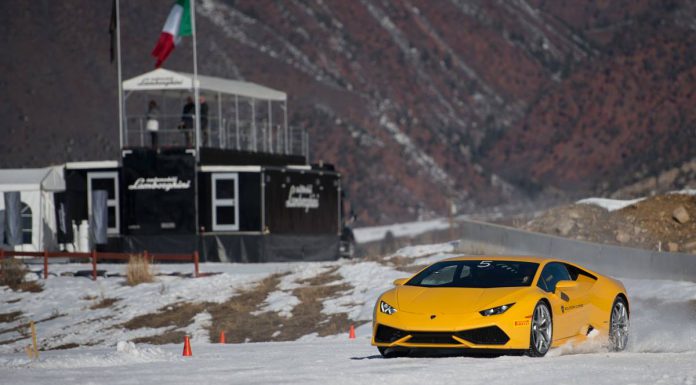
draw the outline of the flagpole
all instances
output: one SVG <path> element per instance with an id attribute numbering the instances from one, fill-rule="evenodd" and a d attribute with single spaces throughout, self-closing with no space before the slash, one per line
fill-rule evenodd
<path id="1" fill-rule="evenodd" d="M 195 130 L 196 144 L 195 142 L 196 157 L 197 163 L 200 159 L 199 153 L 200 151 L 200 107 L 199 88 L 198 81 L 197 58 L 196 26 L 195 21 L 195 0 L 190 0 L 190 8 L 192 32 L 193 54 L 194 93 L 195 103 Z"/>
<path id="2" fill-rule="evenodd" d="M 120 1 L 116 0 L 116 23 L 117 45 L 117 59 L 118 93 L 118 110 L 119 114 L 118 118 L 119 130 L 119 153 L 123 148 L 123 97 L 122 76 L 121 53 L 120 21 Z"/>
<path id="3" fill-rule="evenodd" d="M 195 0 L 190 0 L 190 7 L 193 49 L 194 94 L 195 100 L 195 128 L 196 134 L 194 176 L 194 203 L 195 229 L 195 234 L 200 235 L 200 230 L 199 208 L 198 199 L 198 170 L 197 170 L 200 159 L 200 109 L 199 86 L 198 80 L 197 57 L 196 25 L 195 22 Z M 201 248 L 199 237 L 196 237 L 197 243 L 196 251 Z"/>

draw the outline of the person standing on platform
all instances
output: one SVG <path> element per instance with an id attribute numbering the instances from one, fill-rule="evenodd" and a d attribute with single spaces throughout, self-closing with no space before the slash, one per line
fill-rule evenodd
<path id="1" fill-rule="evenodd" d="M 151 145 L 153 149 L 158 149 L 158 137 L 159 123 L 158 119 L 160 112 L 159 106 L 155 100 L 150 100 L 148 104 L 148 108 L 146 116 L 146 130 L 150 133 L 151 139 Z"/>
<path id="2" fill-rule="evenodd" d="M 208 124 L 208 106 L 205 97 L 201 95 L 199 101 L 200 99 L 200 124 L 203 137 L 203 145 L 210 146 L 208 141 L 209 137 Z"/>
<path id="3" fill-rule="evenodd" d="M 194 127 L 195 107 L 194 101 L 193 97 L 189 96 L 186 103 L 183 108 L 181 122 L 178 128 L 184 130 L 184 132 L 186 143 L 186 147 L 192 147 L 192 132 Z"/>

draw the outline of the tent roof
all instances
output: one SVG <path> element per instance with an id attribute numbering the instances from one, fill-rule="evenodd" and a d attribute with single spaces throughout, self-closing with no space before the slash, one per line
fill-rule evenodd
<path id="1" fill-rule="evenodd" d="M 147 91 L 180 90 L 191 91 L 193 88 L 193 75 L 189 73 L 177 72 L 160 68 L 123 81 L 123 90 L 128 91 Z M 202 75 L 198 74 L 199 88 L 202 92 L 208 91 L 259 99 L 278 101 L 286 101 L 287 98 L 286 93 L 253 83 L 226 79 Z"/>
<path id="2" fill-rule="evenodd" d="M 4 169 L 0 170 L 0 191 L 36 191 L 40 190 L 47 191 L 65 191 L 65 185 L 63 175 L 63 166 L 52 166 L 52 167 L 29 169 Z"/>

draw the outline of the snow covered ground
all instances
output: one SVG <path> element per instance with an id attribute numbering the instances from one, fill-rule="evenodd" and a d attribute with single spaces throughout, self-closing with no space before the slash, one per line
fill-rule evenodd
<path id="1" fill-rule="evenodd" d="M 384 360 L 370 344 L 370 323 L 357 328 L 357 340 L 348 340 L 347 333 L 321 338 L 311 333 L 294 342 L 270 342 L 219 345 L 210 343 L 204 330 L 207 315 L 201 312 L 186 330 L 193 336 L 193 357 L 181 357 L 182 345 L 161 345 L 133 344 L 126 341 L 158 330 L 123 331 L 112 326 L 131 318 L 183 300 L 224 301 L 241 289 L 274 273 L 288 273 L 260 307 L 290 318 L 298 300 L 291 291 L 305 279 L 331 270 L 353 288 L 323 302 L 323 313 L 346 313 L 352 321 L 371 320 L 373 302 L 380 293 L 390 287 L 393 279 L 409 275 L 374 261 L 338 261 L 325 263 L 253 264 L 204 264 L 201 271 L 214 271 L 222 274 L 196 279 L 160 275 L 159 282 L 132 287 L 124 286 L 122 277 L 101 278 L 96 282 L 76 277 L 50 277 L 42 293 L 34 294 L 0 291 L 0 314 L 20 310 L 33 319 L 49 318 L 57 313 L 66 315 L 39 324 L 40 340 L 55 339 L 56 343 L 90 343 L 96 346 L 42 352 L 39 360 L 31 361 L 21 350 L 28 340 L 0 345 L 0 384 L 62 384 L 75 383 L 116 384 L 158 383 L 169 384 L 213 383 L 238 384 L 356 384 L 369 383 L 392 384 L 453 384 L 513 383 L 518 384 L 551 382 L 565 384 L 696 384 L 696 283 L 648 280 L 624 280 L 631 300 L 632 331 L 628 352 L 612 353 L 591 343 L 579 346 L 554 349 L 545 358 L 511 357 L 488 358 L 456 357 L 413 357 Z M 417 258 L 414 264 L 428 263 L 449 256 L 452 244 L 409 247 L 396 254 Z M 119 297 L 116 309 L 85 310 L 91 302 L 84 297 Z M 161 273 L 191 270 L 187 265 L 158 265 Z M 71 265 L 51 265 L 51 272 L 60 273 L 86 267 Z M 104 266 L 111 272 L 122 272 L 123 265 Z M 9 333 L 2 333 L 0 340 L 7 340 Z"/>
<path id="2" fill-rule="evenodd" d="M 273 274 L 284 274 L 276 290 L 270 293 L 254 313 L 277 312 L 281 317 L 289 318 L 300 301 L 291 293 L 296 287 L 310 285 L 306 281 L 330 270 L 339 276 L 339 280 L 331 283 L 349 285 L 350 289 L 323 301 L 322 314 L 345 313 L 351 321 L 371 321 L 374 302 L 379 294 L 390 288 L 394 279 L 410 275 L 375 261 L 340 260 L 333 262 L 308 262 L 253 264 L 201 263 L 201 272 L 215 274 L 195 279 L 173 273 L 191 274 L 192 266 L 188 264 L 158 264 L 153 267 L 157 273 L 156 282 L 143 284 L 132 287 L 124 284 L 125 264 L 100 264 L 98 269 L 106 271 L 106 277 L 99 277 L 95 282 L 88 278 L 63 275 L 90 268 L 85 264 L 50 264 L 50 278 L 42 282 L 44 289 L 41 293 L 14 292 L 6 287 L 0 287 L 0 315 L 21 311 L 21 316 L 10 322 L 0 323 L 0 354 L 23 351 L 28 342 L 24 329 L 11 330 L 32 320 L 36 322 L 42 348 L 51 349 L 74 345 L 106 345 L 115 346 L 118 342 L 159 335 L 174 329 L 170 327 L 127 329 L 121 325 L 136 317 L 155 313 L 163 309 L 182 303 L 209 302 L 221 303 L 235 296 Z M 451 256 L 452 244 L 418 246 L 400 250 L 401 254 L 419 259 L 426 263 Z M 184 330 L 197 342 L 210 340 L 207 330 L 209 315 L 203 313 Z M 115 300 L 112 306 L 100 307 L 103 300 Z M 40 273 L 43 265 L 32 265 L 32 271 Z"/>
<path id="3" fill-rule="evenodd" d="M 125 265 L 100 264 L 98 269 L 105 269 L 109 275 L 120 275 L 97 279 L 97 281 L 82 277 L 59 276 L 63 273 L 83 270 L 89 267 L 83 264 L 52 264 L 49 269 L 51 276 L 43 282 L 44 290 L 39 293 L 12 292 L 8 287 L 0 287 L 0 313 L 22 312 L 22 316 L 13 322 L 1 325 L 0 329 L 6 330 L 32 320 L 36 322 L 42 345 L 49 348 L 70 344 L 88 345 L 114 345 L 119 341 L 161 334 L 167 328 L 128 330 L 115 326 L 141 315 L 153 313 L 166 306 L 186 301 L 191 302 L 202 301 L 221 302 L 233 296 L 240 290 L 276 272 L 302 268 L 300 264 L 278 264 L 256 265 L 226 264 L 202 264 L 201 272 L 213 271 L 222 273 L 208 277 L 195 279 L 185 277 L 164 275 L 175 272 L 190 273 L 191 265 L 158 265 L 154 268 L 160 273 L 156 282 L 131 287 L 124 284 Z M 20 350 L 28 342 L 19 331 L 0 333 L 0 341 L 18 340 L 13 343 L 0 344 L 0 353 Z M 105 299 L 118 300 L 113 306 L 99 308 L 99 303 Z M 199 337 L 206 337 L 198 330 L 190 330 Z M 32 270 L 40 271 L 41 266 L 34 266 Z"/>
<path id="4" fill-rule="evenodd" d="M 121 348 L 77 349 L 44 353 L 39 361 L 31 362 L 17 355 L 0 357 L 0 377 L 5 384 L 166 384 L 172 385 L 209 384 L 428 384 L 536 384 L 545 383 L 568 384 L 694 384 L 696 380 L 696 353 L 692 351 L 683 353 L 609 353 L 605 352 L 551 356 L 539 359 L 524 357 L 476 358 L 467 357 L 413 358 L 383 359 L 369 343 L 367 335 L 361 335 L 357 340 L 348 340 L 345 336 L 308 341 L 240 344 L 236 345 L 192 344 L 193 357 L 181 357 L 181 345 L 169 345 L 157 347 L 122 344 Z"/>
<path id="5" fill-rule="evenodd" d="M 442 218 L 433 220 L 410 222 L 402 223 L 390 225 L 380 226 L 365 227 L 353 229 L 354 235 L 357 243 L 365 243 L 384 239 L 387 233 L 391 232 L 394 237 L 413 237 L 430 231 L 446 229 L 450 226 L 449 222 L 447 218 Z"/>

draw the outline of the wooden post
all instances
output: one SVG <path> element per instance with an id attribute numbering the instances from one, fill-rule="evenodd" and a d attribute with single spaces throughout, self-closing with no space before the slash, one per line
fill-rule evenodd
<path id="1" fill-rule="evenodd" d="M 44 279 L 46 280 L 48 277 L 48 251 L 46 250 L 45 249 L 43 255 L 44 273 Z"/>
<path id="2" fill-rule="evenodd" d="M 39 354 L 37 342 L 37 338 L 35 325 L 34 321 L 30 321 L 30 322 L 29 326 L 32 337 L 32 345 L 26 347 L 25 351 L 26 351 L 28 357 L 33 360 L 39 358 Z"/>
<path id="3" fill-rule="evenodd" d="M 197 250 L 193 252 L 194 262 L 194 277 L 199 277 L 199 254 Z"/>
<path id="4" fill-rule="evenodd" d="M 39 354 L 37 340 L 37 335 L 36 331 L 35 324 L 32 320 L 31 322 L 31 328 L 32 340 L 34 359 L 38 359 L 39 358 Z"/>
<path id="5" fill-rule="evenodd" d="M 95 280 L 96 280 L 97 274 L 97 254 L 96 250 L 93 249 L 91 253 L 92 269 L 92 279 Z"/>

